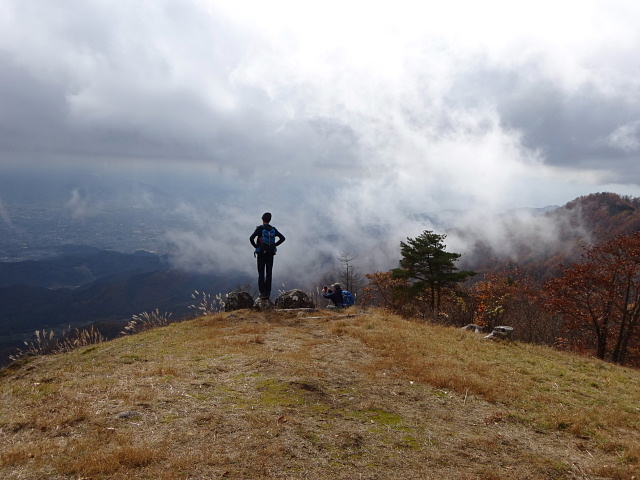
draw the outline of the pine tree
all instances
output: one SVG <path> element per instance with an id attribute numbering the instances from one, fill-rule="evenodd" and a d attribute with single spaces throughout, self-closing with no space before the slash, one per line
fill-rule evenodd
<path id="1" fill-rule="evenodd" d="M 409 286 L 401 287 L 410 298 L 420 298 L 426 300 L 432 311 L 440 307 L 443 290 L 454 288 L 459 283 L 476 274 L 470 271 L 459 271 L 455 264 L 461 254 L 446 251 L 443 241 L 446 237 L 427 230 L 414 239 L 408 237 L 406 242 L 400 242 L 402 258 L 399 263 L 401 268 L 392 269 L 392 277 L 397 278 L 404 278 L 409 280 Z"/>

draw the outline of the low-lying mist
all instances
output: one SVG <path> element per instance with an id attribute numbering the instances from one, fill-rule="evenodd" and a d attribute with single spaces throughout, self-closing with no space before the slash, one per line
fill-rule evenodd
<path id="1" fill-rule="evenodd" d="M 384 177 L 371 181 L 339 180 L 327 183 L 325 179 L 313 180 L 305 176 L 292 177 L 272 175 L 268 178 L 200 175 L 196 172 L 177 175 L 127 176 L 112 170 L 110 174 L 66 177 L 62 183 L 68 188 L 48 189 L 39 203 L 49 216 L 58 215 L 57 225 L 67 223 L 75 227 L 60 243 L 86 243 L 98 247 L 120 248 L 117 239 L 128 235 L 134 239 L 129 250 L 151 248 L 170 255 L 173 268 L 200 273 L 235 271 L 255 276 L 256 266 L 249 238 L 265 210 L 273 214 L 272 222 L 286 238 L 275 259 L 274 285 L 295 288 L 313 289 L 336 274 L 340 266 L 339 257 L 347 254 L 360 274 L 390 270 L 398 265 L 401 241 L 427 230 L 446 235 L 446 250 L 462 254 L 459 267 L 474 270 L 489 257 L 517 263 L 543 256 L 560 247 L 568 231 L 588 242 L 588 234 L 575 216 L 548 213 L 558 207 L 505 209 L 501 211 L 478 204 L 470 208 L 451 209 L 425 193 L 423 202 L 406 200 L 397 180 Z M 34 241 L 35 232 L 19 231 L 26 218 L 16 218 L 15 207 L 25 200 L 4 188 L 0 203 L 3 229 L 9 233 L 4 239 L 28 244 Z M 46 228 L 55 229 L 56 220 L 51 218 Z M 37 188 L 38 181 L 17 191 Z M 35 194 L 29 201 L 38 202 Z M 135 247 L 135 238 L 142 241 Z"/>

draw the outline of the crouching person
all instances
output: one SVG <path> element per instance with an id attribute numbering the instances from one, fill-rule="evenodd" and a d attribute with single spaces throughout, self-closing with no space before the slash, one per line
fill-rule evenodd
<path id="1" fill-rule="evenodd" d="M 328 305 L 327 309 L 328 308 L 344 308 L 344 303 L 343 292 L 339 284 L 337 282 L 331 286 L 331 290 L 328 286 L 324 286 L 322 293 L 323 297 L 332 301 L 334 305 Z"/>
<path id="2" fill-rule="evenodd" d="M 322 293 L 323 297 L 332 300 L 333 304 L 326 307 L 330 309 L 339 308 L 346 308 L 355 305 L 355 295 L 348 291 L 342 290 L 341 286 L 337 282 L 331 286 L 333 288 L 331 289 L 327 286 L 324 287 Z"/>

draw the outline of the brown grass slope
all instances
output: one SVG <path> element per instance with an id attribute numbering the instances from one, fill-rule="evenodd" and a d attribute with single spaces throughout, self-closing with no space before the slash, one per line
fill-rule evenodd
<path id="1" fill-rule="evenodd" d="M 34 357 L 0 373 L 0 479 L 253 479 L 258 478 L 313 479 L 640 479 L 640 372 L 531 345 L 489 342 L 471 332 L 408 321 L 380 311 L 351 316 L 311 313 L 242 311 L 183 322 L 61 355 Z"/>

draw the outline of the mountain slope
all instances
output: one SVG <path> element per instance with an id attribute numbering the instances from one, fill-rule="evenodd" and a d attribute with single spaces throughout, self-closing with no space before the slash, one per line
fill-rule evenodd
<path id="1" fill-rule="evenodd" d="M 58 256 L 46 260 L 9 263 L 0 263 L 0 365 L 6 364 L 11 353 L 23 344 L 23 336 L 32 335 L 35 330 L 50 329 L 62 330 L 70 327 L 84 326 L 90 323 L 98 324 L 102 333 L 110 337 L 120 332 L 124 322 L 136 314 L 157 309 L 173 313 L 174 318 L 190 314 L 191 294 L 196 290 L 213 294 L 230 291 L 248 281 L 247 275 L 240 272 L 232 272 L 205 274 L 189 273 L 170 268 L 166 257 L 142 251 L 129 254 L 81 246 L 60 247 Z M 66 283 L 75 288 L 59 288 Z"/>
<path id="2" fill-rule="evenodd" d="M 381 312 L 336 317 L 325 311 L 310 313 L 241 311 L 177 324 L 57 356 L 33 358 L 5 370 L 0 377 L 0 477 L 8 479 L 126 479 L 284 478 L 455 479 L 622 479 L 640 475 L 640 412 L 636 406 L 640 393 L 640 372 L 531 345 L 492 343 L 475 334 L 461 330 L 415 323 Z"/>
<path id="3" fill-rule="evenodd" d="M 514 211 L 498 219 L 491 228 L 470 228 L 466 230 L 456 229 L 453 234 L 463 239 L 469 246 L 461 263 L 462 267 L 482 273 L 496 272 L 506 267 L 511 268 L 517 266 L 539 280 L 546 280 L 559 274 L 563 266 L 578 261 L 584 252 L 584 248 L 611 240 L 617 236 L 634 232 L 640 230 L 640 198 L 625 197 L 612 193 L 597 193 L 579 197 L 563 206 L 543 214 L 532 215 L 526 212 Z"/>

